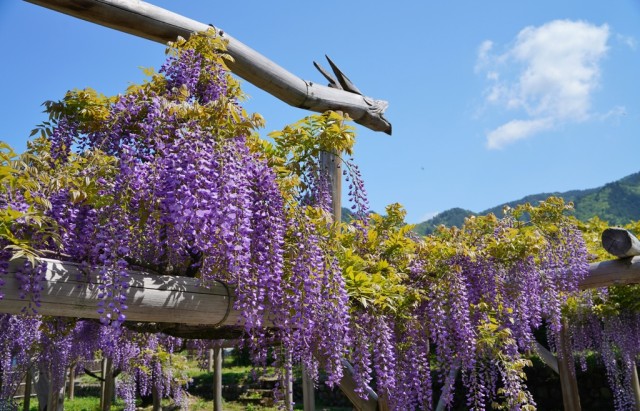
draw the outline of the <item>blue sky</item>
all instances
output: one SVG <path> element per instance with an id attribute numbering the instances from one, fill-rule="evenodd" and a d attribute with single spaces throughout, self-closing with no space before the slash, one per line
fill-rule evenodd
<path id="1" fill-rule="evenodd" d="M 355 159 L 363 170 L 372 209 L 382 211 L 387 203 L 399 202 L 407 208 L 409 222 L 417 222 L 454 206 L 479 211 L 528 194 L 595 187 L 640 170 L 640 2 L 636 0 L 603 1 L 452 1 L 448 2 L 329 0 L 323 2 L 251 1 L 221 3 L 202 0 L 182 2 L 156 0 L 152 3 L 203 22 L 215 25 L 302 78 L 318 82 L 325 81 L 311 64 L 328 54 L 366 95 L 390 102 L 386 116 L 393 125 L 393 137 L 359 127 Z M 41 102 L 61 98 L 67 89 L 89 87 L 111 95 L 144 78 L 139 67 L 159 67 L 164 59 L 163 46 L 20 1 L 0 2 L 0 35 L 3 41 L 4 56 L 0 71 L 3 80 L 0 116 L 0 137 L 22 151 L 31 128 L 44 120 Z M 264 134 L 302 118 L 307 113 L 289 106 L 244 82 L 250 98 L 244 107 L 262 114 L 268 122 Z"/>

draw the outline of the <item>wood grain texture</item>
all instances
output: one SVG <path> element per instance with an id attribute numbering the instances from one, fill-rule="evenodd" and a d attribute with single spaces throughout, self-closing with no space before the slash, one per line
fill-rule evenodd
<path id="1" fill-rule="evenodd" d="M 614 256 L 622 258 L 627 257 L 631 257 L 640 255 L 640 241 L 632 233 L 625 229 L 619 228 L 608 228 L 601 234 L 602 245 L 605 250 Z"/>

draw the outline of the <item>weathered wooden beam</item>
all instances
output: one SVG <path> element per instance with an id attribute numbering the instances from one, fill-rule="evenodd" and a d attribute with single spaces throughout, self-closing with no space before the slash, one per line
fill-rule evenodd
<path id="1" fill-rule="evenodd" d="M 611 286 L 627 285 L 640 283 L 640 257 L 633 257 L 614 260 L 609 260 L 590 264 L 589 273 L 579 284 L 579 289 L 587 289 Z"/>
<path id="2" fill-rule="evenodd" d="M 181 323 L 185 327 L 194 326 L 198 328 L 203 325 L 211 328 L 216 325 L 238 326 L 241 314 L 233 308 L 233 291 L 221 283 L 217 283 L 208 288 L 200 286 L 197 279 L 172 276 L 159 276 L 129 270 L 129 287 L 126 294 L 128 308 L 125 312 L 128 321 L 150 323 Z M 45 278 L 41 283 L 39 314 L 54 316 L 99 319 L 98 304 L 99 285 L 103 282 L 97 272 L 85 273 L 78 264 L 47 259 L 43 259 L 47 265 Z M 9 273 L 2 279 L 6 282 L 2 289 L 4 297 L 0 302 L 0 313 L 18 314 L 22 312 L 27 303 L 21 296 L 21 283 L 16 274 L 20 267 L 24 264 L 24 260 L 13 260 L 9 267 Z"/>
<path id="3" fill-rule="evenodd" d="M 563 319 L 560 333 L 558 336 L 558 368 L 561 386 L 564 410 L 567 411 L 581 411 L 581 406 L 573 356 L 571 349 L 567 320 Z"/>
<path id="4" fill-rule="evenodd" d="M 367 398 L 363 399 L 355 392 L 357 385 L 353 376 L 355 372 L 349 361 L 343 360 L 344 375 L 340 383 L 340 388 L 350 401 L 356 410 L 361 411 L 378 411 L 378 396 L 370 387 L 367 391 Z"/>
<path id="5" fill-rule="evenodd" d="M 553 370 L 557 374 L 559 374 L 558 361 L 555 355 L 545 347 L 537 341 L 535 343 L 535 352 L 542 362 Z"/>
<path id="6" fill-rule="evenodd" d="M 292 106 L 317 112 L 324 112 L 328 110 L 343 110 L 357 123 L 375 131 L 382 131 L 391 135 L 391 125 L 383 116 L 388 103 L 384 101 L 374 99 L 352 92 L 331 88 L 299 78 L 267 58 L 221 30 L 217 29 L 218 33 L 228 41 L 228 52 L 235 60 L 227 64 L 232 72 L 275 97 Z M 170 41 L 175 41 L 178 36 L 188 38 L 191 33 L 204 31 L 212 27 L 208 25 L 139 0 L 25 0 L 32 3 L 91 22 L 165 44 Z"/>
<path id="7" fill-rule="evenodd" d="M 157 327 L 177 333 L 190 334 L 198 334 L 204 325 L 210 328 L 214 325 L 235 327 L 239 323 L 240 313 L 232 309 L 234 293 L 220 282 L 209 288 L 202 287 L 196 279 L 172 276 L 159 276 L 140 272 L 130 271 L 129 289 L 127 291 L 127 322 L 158 323 Z M 43 259 L 47 264 L 47 270 L 41 291 L 39 313 L 44 315 L 99 319 L 97 310 L 100 279 L 97 273 L 84 273 L 78 264 L 47 259 Z M 640 256 L 636 257 L 605 261 L 591 264 L 589 274 L 580 282 L 579 287 L 585 289 L 616 285 L 640 284 Z M 4 297 L 0 302 L 0 313 L 20 314 L 28 303 L 19 296 L 21 284 L 15 275 L 18 268 L 23 264 L 22 260 L 11 261 L 9 275 L 2 277 L 6 284 L 2 288 Z M 230 338 L 228 334 L 222 338 Z"/>
<path id="8" fill-rule="evenodd" d="M 631 386 L 633 393 L 635 404 L 635 410 L 640 411 L 640 379 L 638 375 L 638 371 L 635 363 L 630 366 L 632 367 L 631 372 Z"/>
<path id="9" fill-rule="evenodd" d="M 625 229 L 619 228 L 609 228 L 603 231 L 601 238 L 602 240 L 602 244 L 606 251 L 615 256 L 620 258 L 637 256 L 640 255 L 640 241 L 632 233 Z"/>

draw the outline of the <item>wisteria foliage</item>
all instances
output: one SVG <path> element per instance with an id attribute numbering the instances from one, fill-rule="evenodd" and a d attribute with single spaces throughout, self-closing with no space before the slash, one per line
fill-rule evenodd
<path id="1" fill-rule="evenodd" d="M 26 316 L 1 316 L 0 354 L 1 398 L 9 398 L 19 376 L 33 363 L 50 374 L 54 386 L 61 386 L 66 366 L 88 360 L 97 349 L 123 371 L 117 391 L 132 410 L 136 393 L 148 394 L 152 391 L 179 399 L 184 378 L 166 362 L 181 344 L 173 338 L 126 331 L 128 270 L 137 269 L 163 274 L 197 277 L 204 286 L 220 280 L 236 288 L 235 308 L 241 312 L 245 343 L 258 366 L 275 365 L 283 372 L 300 362 L 316 381 L 323 369 L 327 384 L 335 386 L 343 376 L 345 359 L 351 363 L 358 392 L 364 397 L 372 387 L 396 410 L 432 409 L 434 401 L 433 385 L 443 386 L 442 397 L 451 404 L 457 373 L 461 373 L 470 409 L 534 410 L 535 404 L 524 383 L 525 356 L 534 343 L 533 330 L 545 325 L 553 335 L 559 331 L 564 308 L 588 270 L 588 256 L 583 237 L 562 200 L 552 198 L 538 207 L 522 206 L 499 219 L 494 216 L 470 218 L 462 228 L 442 229 L 431 237 L 418 238 L 404 222 L 404 212 L 399 205 L 389 205 L 384 216 L 369 213 L 361 174 L 351 159 L 342 163 L 357 220 L 348 224 L 332 221 L 327 173 L 318 160 L 320 153 L 351 154 L 355 135 L 343 116 L 333 112 L 312 116 L 272 134 L 272 142 L 258 138 L 255 131 L 264 121 L 242 110 L 240 89 L 225 67 L 224 43 L 211 32 L 174 44 L 165 65 L 144 84 L 130 87 L 123 95 L 107 98 L 89 89 L 70 91 L 62 101 L 45 103 L 51 121 L 39 127 L 27 153 L 19 157 L 3 144 L 1 239 L 4 247 L 0 282 L 10 257 L 27 257 L 20 272 Z M 100 322 L 41 319 L 37 314 L 42 266 L 37 259 L 43 255 L 100 270 Z M 616 347 L 632 347 L 637 341 L 637 316 L 619 320 L 635 323 L 636 336 L 614 341 Z M 625 385 L 625 374 L 609 371 L 613 388 Z M 635 364 L 639 352 L 625 349 L 624 364 Z M 598 343 L 609 363 L 617 362 L 617 353 Z M 608 323 L 595 334 L 600 342 L 606 341 Z M 620 394 L 616 407 L 625 409 L 629 397 Z M 591 348 L 592 344 L 574 330 L 575 340 Z"/>

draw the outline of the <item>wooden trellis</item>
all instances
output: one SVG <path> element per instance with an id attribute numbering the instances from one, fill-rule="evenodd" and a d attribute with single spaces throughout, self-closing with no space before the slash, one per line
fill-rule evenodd
<path id="1" fill-rule="evenodd" d="M 205 289 L 192 278 L 150 275 L 143 272 L 130 272 L 130 286 L 127 292 L 127 325 L 140 330 L 161 332 L 186 338 L 206 338 L 217 339 L 234 338 L 239 335 L 240 313 L 233 309 L 234 292 L 221 282 Z M 235 60 L 227 64 L 232 72 L 290 105 L 317 112 L 329 110 L 343 111 L 359 124 L 376 131 L 391 133 L 391 124 L 383 116 L 388 103 L 365 96 L 356 88 L 333 66 L 337 79 L 328 87 L 299 78 L 222 31 L 217 29 L 219 35 L 228 41 L 228 52 Z M 207 30 L 210 26 L 138 0 L 25 0 L 32 3 L 102 25 L 165 44 L 181 36 L 187 38 L 191 33 Z M 40 297 L 39 313 L 44 315 L 89 318 L 99 318 L 97 311 L 99 275 L 85 271 L 75 264 L 46 259 L 47 269 Z M 640 283 L 640 243 L 627 233 L 607 231 L 603 237 L 603 243 L 606 249 L 626 258 L 591 264 L 588 275 L 580 284 L 581 289 Z M 20 298 L 19 282 L 14 276 L 22 261 L 14 261 L 2 291 L 6 295 L 0 302 L 0 312 L 15 314 L 22 313 L 26 301 Z M 540 354 L 547 364 L 560 370 L 566 410 L 578 410 L 580 406 L 574 376 L 566 372 L 567 364 L 558 363 L 552 354 L 539 347 Z M 357 409 L 369 411 L 386 409 L 386 402 L 371 391 L 365 401 L 355 394 L 355 382 L 347 371 L 340 386 Z M 336 177 L 333 198 L 334 218 L 339 219 L 339 177 Z M 329 157 L 322 162 L 334 170 L 337 162 Z M 349 364 L 345 362 L 345 369 L 349 371 Z"/>

